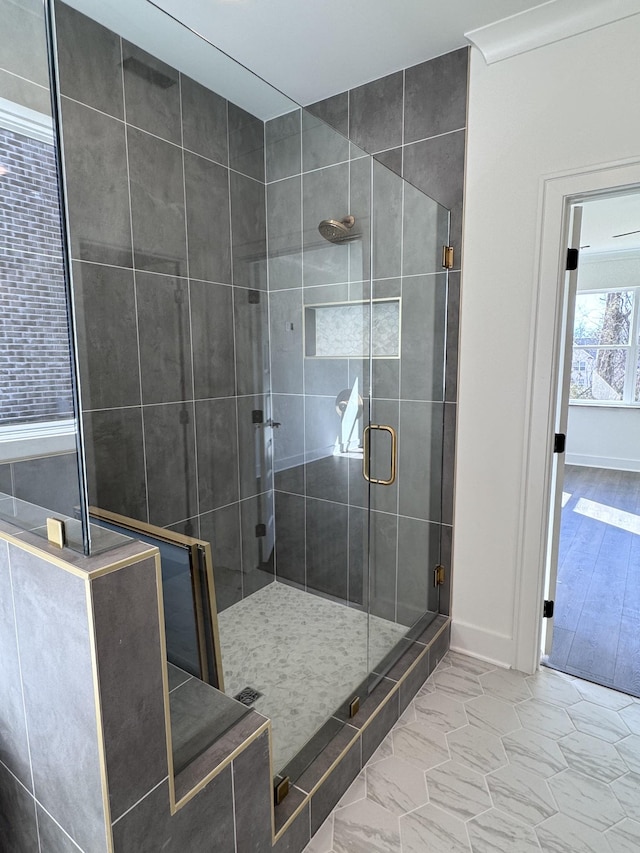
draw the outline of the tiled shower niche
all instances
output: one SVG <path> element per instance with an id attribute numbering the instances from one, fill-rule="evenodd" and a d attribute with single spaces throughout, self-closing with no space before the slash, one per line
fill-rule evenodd
<path id="1" fill-rule="evenodd" d="M 320 358 L 367 358 L 370 350 L 373 358 L 400 358 L 400 298 L 385 300 L 374 300 L 370 307 L 368 302 L 312 305 L 305 305 L 305 356 Z"/>

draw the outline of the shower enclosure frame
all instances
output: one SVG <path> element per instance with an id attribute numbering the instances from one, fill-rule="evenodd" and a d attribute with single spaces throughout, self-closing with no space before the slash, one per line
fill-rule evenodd
<path id="1" fill-rule="evenodd" d="M 436 510 L 434 519 L 421 518 L 419 509 L 412 515 L 400 513 L 401 496 L 396 497 L 396 507 L 393 511 L 377 505 L 372 489 L 394 486 L 396 469 L 402 472 L 407 463 L 397 458 L 398 451 L 397 438 L 399 434 L 400 454 L 403 446 L 403 431 L 400 427 L 401 403 L 408 402 L 406 423 L 411 421 L 411 407 L 432 405 L 434 409 L 433 421 L 435 425 L 432 438 L 434 445 L 430 451 L 435 466 L 439 465 L 442 471 L 442 457 L 444 418 L 444 377 L 445 373 L 447 274 L 440 265 L 442 248 L 448 245 L 449 214 L 434 201 L 393 174 L 371 156 L 358 151 L 347 139 L 325 125 L 326 130 L 335 140 L 340 136 L 341 143 L 349 147 L 347 158 L 335 165 L 346 166 L 351 181 L 351 170 L 364 160 L 369 169 L 368 206 L 363 215 L 354 216 L 352 212 L 347 213 L 342 221 L 335 220 L 349 229 L 349 238 L 336 248 L 340 251 L 347 251 L 352 254 L 358 245 L 363 246 L 366 241 L 369 254 L 365 252 L 359 259 L 364 264 L 363 273 L 355 278 L 351 274 L 351 260 L 347 266 L 349 273 L 346 281 L 329 281 L 307 286 L 304 281 L 300 289 L 301 307 L 303 312 L 316 304 L 304 302 L 311 288 L 347 286 L 348 294 L 346 301 L 334 303 L 317 303 L 326 306 L 330 304 L 368 306 L 368 352 L 361 360 L 361 367 L 367 391 L 365 404 L 367 435 L 372 441 L 367 442 L 367 457 L 359 461 L 359 467 L 368 472 L 370 480 L 365 487 L 367 494 L 365 510 L 366 514 L 365 551 L 362 557 L 363 572 L 362 602 L 345 600 L 344 605 L 362 609 L 368 614 L 366 643 L 368 664 L 359 684 L 354 684 L 353 689 L 333 715 L 330 730 L 321 734 L 317 743 L 307 750 L 305 761 L 313 760 L 327 742 L 328 736 L 332 738 L 336 736 L 336 725 L 350 725 L 349 720 L 356 718 L 358 704 L 365 706 L 368 696 L 385 680 L 402 654 L 406 652 L 417 636 L 423 636 L 428 624 L 436 618 L 439 610 L 438 587 L 432 580 L 431 572 L 441 563 L 439 543 L 437 549 L 437 559 L 430 559 L 431 565 L 424 564 L 423 580 L 431 595 L 427 593 L 421 615 L 411 621 L 403 635 L 402 640 L 393 647 L 386 649 L 380 659 L 372 660 L 370 646 L 371 618 L 377 565 L 372 553 L 376 550 L 375 539 L 378 528 L 372 521 L 372 511 L 379 512 L 378 519 L 384 515 L 387 520 L 393 517 L 396 526 L 395 539 L 395 573 L 399 571 L 401 543 L 400 524 L 417 521 L 425 525 L 441 525 L 441 510 Z M 400 204 L 400 215 L 395 219 L 390 216 L 391 223 L 400 224 L 400 266 L 398 270 L 400 280 L 406 275 L 403 268 L 407 237 L 402 231 L 404 221 L 417 216 L 405 212 L 411 198 L 411 204 L 421 206 L 415 199 L 420 197 L 431 212 L 426 218 L 431 218 L 435 224 L 429 247 L 430 255 L 428 266 L 424 270 L 408 272 L 406 277 L 411 277 L 413 285 L 431 276 L 438 285 L 440 301 L 434 311 L 440 319 L 440 336 L 436 349 L 441 355 L 439 366 L 434 355 L 435 386 L 440 383 L 441 392 L 432 398 L 412 397 L 403 401 L 399 377 L 396 396 L 376 398 L 377 383 L 374 376 L 377 362 L 382 363 L 381 359 L 373 354 L 375 333 L 372 306 L 380 302 L 397 300 L 395 296 L 374 297 L 375 287 L 394 286 L 391 282 L 397 277 L 388 274 L 375 278 L 375 267 L 378 262 L 376 225 L 379 217 L 388 217 L 387 208 L 391 205 L 385 197 L 379 198 L 379 188 L 386 181 L 394 181 L 400 193 L 394 203 Z M 391 449 L 393 477 L 377 477 L 380 454 L 384 455 L 386 450 L 380 447 L 379 435 L 372 435 L 372 429 L 384 432 L 392 437 Z M 273 399 L 277 393 L 272 382 L 265 396 L 267 406 L 271 405 L 271 417 L 265 417 L 261 434 L 265 439 L 270 428 L 272 439 L 278 437 L 272 432 L 279 418 L 273 407 Z M 391 419 L 378 415 L 378 409 L 389 408 L 388 404 L 397 408 L 397 424 L 387 423 Z M 252 280 L 248 290 L 265 296 L 270 302 L 274 292 L 269 283 L 265 291 Z M 306 214 L 302 214 L 301 228 L 303 264 L 307 247 L 304 242 L 304 235 L 307 230 Z M 402 348 L 406 341 L 399 327 L 397 362 L 402 362 Z M 344 515 L 350 520 L 352 509 L 363 509 L 362 505 L 347 503 Z M 365 231 L 360 233 L 360 244 L 355 240 L 356 234 L 351 232 L 351 228 L 364 224 Z M 299 766 L 296 770 L 283 774 L 294 778 L 305 773 L 306 767 Z M 442 491 L 441 478 L 431 489 L 433 495 L 438 494 L 441 501 Z M 368 291 L 368 297 L 352 300 L 351 291 Z M 303 374 L 306 369 L 305 341 L 303 336 L 301 356 L 303 361 Z M 397 616 L 398 604 L 397 600 L 398 578 L 395 579 L 395 600 L 392 605 Z M 305 472 L 310 459 L 305 448 L 303 465 Z M 310 114 L 304 111 L 299 113 L 301 122 Z M 404 312 L 400 309 L 400 324 L 404 315 L 411 316 L 411 312 Z M 355 220 L 348 227 L 343 221 L 351 217 Z M 300 178 L 302 182 L 306 174 L 301 164 Z M 275 578 L 278 578 L 278 559 L 276 554 Z M 417 254 L 425 247 L 416 245 L 414 250 Z M 304 502 L 310 497 L 304 485 Z M 257 261 L 266 263 L 268 259 L 268 247 L 266 257 Z M 313 231 L 317 233 L 317 219 L 313 224 Z M 250 260 L 254 273 L 256 259 Z M 275 484 L 272 491 L 273 496 L 279 489 Z M 273 353 L 273 341 L 270 336 L 269 344 Z M 265 174 L 265 186 L 268 190 L 269 183 Z M 301 395 L 306 398 L 306 388 Z M 259 281 L 259 275 L 255 275 L 255 281 Z M 417 456 L 412 461 L 417 463 Z M 425 238 L 421 233 L 419 239 Z"/>

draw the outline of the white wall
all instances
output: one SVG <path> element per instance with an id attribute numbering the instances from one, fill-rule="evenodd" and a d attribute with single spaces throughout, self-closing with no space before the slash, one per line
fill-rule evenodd
<path id="1" fill-rule="evenodd" d="M 617 407 L 569 405 L 566 463 L 570 464 L 591 466 L 630 471 L 640 471 L 640 409 Z"/>
<path id="2" fill-rule="evenodd" d="M 528 438 L 531 366 L 529 360 L 532 337 L 540 244 L 543 177 L 626 159 L 640 159 L 640 110 L 636 107 L 640 71 L 640 17 L 636 17 L 488 66 L 475 48 L 471 52 L 462 309 L 461 313 L 460 394 L 458 438 L 452 646 L 507 665 L 521 665 L 535 649 L 535 628 L 522 630 L 521 592 L 541 567 L 524 564 L 521 552 L 526 490 L 523 475 Z M 532 448 L 544 468 L 546 455 L 540 453 L 539 444 Z M 534 595 L 529 608 L 539 607 Z"/>

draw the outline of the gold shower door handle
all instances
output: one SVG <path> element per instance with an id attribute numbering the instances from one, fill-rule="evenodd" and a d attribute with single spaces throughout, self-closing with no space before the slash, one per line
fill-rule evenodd
<path id="1" fill-rule="evenodd" d="M 373 484 L 384 485 L 388 486 L 394 483 L 396 478 L 397 464 L 397 433 L 395 429 L 388 425 L 370 424 L 365 427 L 363 437 L 363 476 L 367 482 Z M 391 439 L 390 475 L 389 479 L 379 479 L 370 477 L 370 434 L 371 430 L 376 430 L 390 433 Z"/>

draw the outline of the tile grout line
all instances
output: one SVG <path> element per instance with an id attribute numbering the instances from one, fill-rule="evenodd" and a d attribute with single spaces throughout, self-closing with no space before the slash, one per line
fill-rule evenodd
<path id="1" fill-rule="evenodd" d="M 185 237 L 185 254 L 187 277 L 186 288 L 189 331 L 189 348 L 191 372 L 192 409 L 193 425 L 192 436 L 194 455 L 194 477 L 196 510 L 198 534 L 200 530 L 200 492 L 198 450 L 196 409 L 194 344 L 193 329 L 192 293 L 190 270 L 190 255 L 186 182 L 186 164 L 185 157 L 184 134 L 183 97 L 182 85 L 183 75 L 179 70 L 178 75 L 178 85 L 180 133 L 180 144 L 182 171 L 182 179 Z M 186 501 L 189 502 L 189 494 Z"/>
<path id="2" fill-rule="evenodd" d="M 113 827 L 138 806 L 163 784 L 168 781 L 169 777 L 167 775 L 162 779 L 148 791 L 137 801 L 133 804 L 114 820 L 112 822 L 112 827 Z"/>
<path id="3" fill-rule="evenodd" d="M 120 54 L 121 78 L 123 105 L 123 121 L 127 183 L 127 193 L 129 210 L 131 250 L 131 255 L 135 319 L 136 323 L 136 341 L 138 370 L 142 447 L 142 457 L 144 472 L 146 521 L 150 522 L 149 499 L 148 466 L 145 424 L 143 405 L 144 398 L 143 394 L 142 365 L 140 339 L 140 320 L 138 306 L 138 288 L 134 242 L 133 213 L 132 205 L 130 163 L 129 154 L 126 95 L 124 75 L 124 57 L 122 37 L 118 36 Z"/>
<path id="4" fill-rule="evenodd" d="M 241 491 L 240 464 L 239 419 L 238 394 L 238 345 L 237 326 L 235 270 L 234 258 L 233 227 L 233 211 L 234 207 L 231 183 L 231 154 L 229 120 L 229 101 L 225 98 L 226 120 L 226 134 L 228 169 L 227 173 L 228 193 L 230 261 L 230 272 L 232 287 L 231 299 L 232 307 L 234 387 L 235 428 L 237 453 L 236 467 L 236 481 L 238 500 L 226 506 L 232 506 L 237 502 L 237 514 L 239 549 L 240 567 L 240 588 L 241 600 L 244 599 L 244 574 L 242 570 L 244 559 L 244 555 L 242 531 L 242 516 L 240 503 Z"/>

